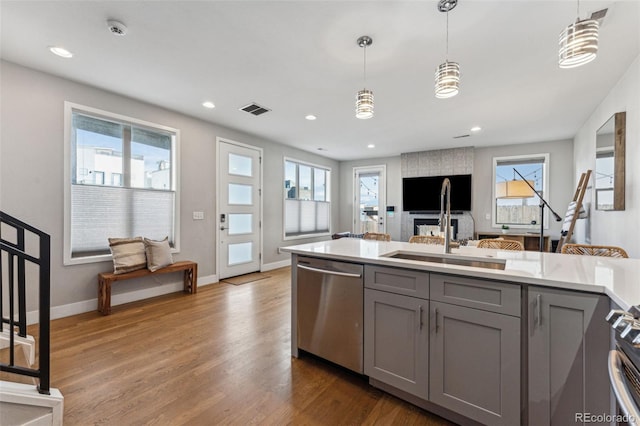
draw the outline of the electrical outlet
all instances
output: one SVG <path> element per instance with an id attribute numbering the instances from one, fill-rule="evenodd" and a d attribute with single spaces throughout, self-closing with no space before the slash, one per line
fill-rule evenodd
<path id="1" fill-rule="evenodd" d="M 194 211 L 193 214 L 193 220 L 203 220 L 204 218 L 204 212 L 200 211 Z"/>

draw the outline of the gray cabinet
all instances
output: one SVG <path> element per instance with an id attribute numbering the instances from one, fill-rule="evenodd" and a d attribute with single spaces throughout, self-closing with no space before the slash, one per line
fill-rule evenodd
<path id="1" fill-rule="evenodd" d="M 429 393 L 430 401 L 481 423 L 495 425 L 516 425 L 521 423 L 520 377 L 521 373 L 520 338 L 521 323 L 519 317 L 495 313 L 446 303 L 432 301 L 430 303 L 430 386 Z M 478 290 L 474 285 L 472 293 Z"/>
<path id="2" fill-rule="evenodd" d="M 370 377 L 426 400 L 428 396 L 428 300 L 390 293 L 366 288 L 365 292 L 364 313 L 365 333 L 364 372 Z"/>
<path id="3" fill-rule="evenodd" d="M 510 283 L 433 273 L 430 278 L 430 299 L 452 304 L 520 317 L 521 307 L 521 286 Z"/>
<path id="4" fill-rule="evenodd" d="M 607 358 L 610 342 L 608 325 L 604 319 L 608 311 L 609 302 L 607 296 L 573 291 L 564 291 L 532 286 L 528 290 L 529 316 L 528 320 L 529 346 L 528 366 L 529 400 L 529 425 L 557 425 L 576 424 L 576 413 L 593 413 L 604 414 L 610 412 L 610 387 L 607 375 Z"/>
<path id="5" fill-rule="evenodd" d="M 427 299 L 429 298 L 429 273 L 419 271 L 386 267 L 371 265 L 366 265 L 365 272 L 365 287 L 399 294 Z"/>

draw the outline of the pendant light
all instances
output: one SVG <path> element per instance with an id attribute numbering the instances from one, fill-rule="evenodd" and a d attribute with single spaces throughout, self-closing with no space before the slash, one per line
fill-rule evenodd
<path id="1" fill-rule="evenodd" d="M 577 2 L 577 15 L 576 22 L 570 25 L 560 34 L 559 41 L 559 68 L 574 68 L 585 64 L 594 60 L 597 54 L 598 46 L 598 35 L 599 25 L 597 20 L 591 18 L 583 20 L 579 20 L 579 0 Z"/>
<path id="2" fill-rule="evenodd" d="M 458 63 L 448 61 L 448 12 L 457 6 L 457 0 L 440 0 L 438 3 L 438 10 L 447 14 L 446 37 L 446 58 L 445 62 L 439 65 L 435 73 L 435 96 L 438 98 L 448 98 L 457 95 L 459 91 L 460 73 L 460 68 Z"/>
<path id="3" fill-rule="evenodd" d="M 373 92 L 365 88 L 357 92 L 356 97 L 356 117 L 360 119 L 368 119 L 374 116 L 374 101 Z M 363 67 L 364 82 L 366 87 L 366 48 L 372 44 L 372 38 L 368 36 L 362 36 L 357 39 L 357 44 L 364 49 L 364 69 Z"/>

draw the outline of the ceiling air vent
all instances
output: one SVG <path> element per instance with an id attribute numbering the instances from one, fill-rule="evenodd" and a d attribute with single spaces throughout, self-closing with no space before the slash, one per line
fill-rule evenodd
<path id="1" fill-rule="evenodd" d="M 271 110 L 265 107 L 259 105 L 255 103 L 252 103 L 240 108 L 240 110 L 247 112 L 256 116 L 263 114 L 267 112 L 272 111 Z"/>
<path id="2" fill-rule="evenodd" d="M 455 139 L 462 138 L 470 137 L 470 135 L 469 134 L 466 134 L 462 135 L 452 137 Z"/>

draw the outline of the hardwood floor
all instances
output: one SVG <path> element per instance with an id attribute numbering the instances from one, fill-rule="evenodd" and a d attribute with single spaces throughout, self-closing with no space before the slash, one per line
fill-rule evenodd
<path id="1" fill-rule="evenodd" d="M 371 387 L 364 378 L 309 356 L 298 359 L 290 357 L 290 269 L 269 271 L 270 278 L 238 286 L 222 283 L 201 287 L 195 295 L 177 293 L 143 301 L 113 307 L 113 314 L 107 317 L 93 312 L 52 321 L 52 386 L 60 389 L 65 398 L 64 409 L 64 425 L 123 425 L 155 424 L 159 425 L 266 424 L 350 425 L 365 424 L 404 424 L 449 425 L 447 421 Z"/>

